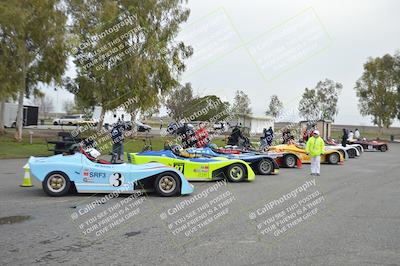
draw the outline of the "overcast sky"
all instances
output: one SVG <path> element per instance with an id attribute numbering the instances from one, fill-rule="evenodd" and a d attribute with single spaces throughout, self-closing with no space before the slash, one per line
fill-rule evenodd
<path id="1" fill-rule="evenodd" d="M 189 62 L 187 71 L 182 78 L 182 82 L 190 82 L 198 95 L 215 94 L 231 102 L 237 89 L 245 91 L 251 98 L 253 114 L 261 115 L 265 112 L 270 96 L 275 93 L 284 103 L 285 111 L 284 120 L 298 119 L 297 114 L 298 101 L 305 87 L 314 87 L 319 80 L 327 78 L 332 79 L 343 84 L 343 89 L 339 99 L 339 114 L 336 119 L 335 123 L 369 125 L 370 118 L 359 115 L 354 87 L 355 82 L 362 74 L 362 68 L 368 57 L 375 57 L 394 52 L 400 48 L 400 1 L 395 0 L 357 1 L 340 0 L 332 1 L 325 0 L 305 1 L 227 0 L 223 1 L 209 0 L 189 0 L 188 6 L 192 10 L 189 20 L 183 27 L 179 38 L 188 42 L 195 48 L 195 54 Z M 56 109 L 59 112 L 63 101 L 68 98 L 72 99 L 72 95 L 62 91 L 54 92 L 50 89 L 46 89 L 47 93 L 54 97 Z M 72 67 L 67 74 L 72 76 L 74 71 Z"/>

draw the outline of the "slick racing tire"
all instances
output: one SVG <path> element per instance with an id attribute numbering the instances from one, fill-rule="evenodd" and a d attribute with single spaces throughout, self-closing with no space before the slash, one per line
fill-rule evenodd
<path id="1" fill-rule="evenodd" d="M 357 153 L 355 149 L 351 148 L 353 149 L 350 149 L 347 151 L 349 158 L 355 158 Z"/>
<path id="2" fill-rule="evenodd" d="M 338 164 L 340 160 L 340 157 L 338 153 L 333 153 L 328 156 L 328 160 L 329 164 Z"/>
<path id="3" fill-rule="evenodd" d="M 379 148 L 380 151 L 382 152 L 386 152 L 387 150 L 387 146 L 385 145 L 381 145 Z"/>
<path id="4" fill-rule="evenodd" d="M 155 180 L 154 187 L 158 194 L 164 197 L 168 197 L 173 196 L 179 193 L 181 186 L 181 181 L 178 175 L 172 172 L 166 172 L 158 175 Z"/>
<path id="5" fill-rule="evenodd" d="M 244 180 L 246 176 L 246 172 L 245 168 L 242 164 L 236 163 L 227 167 L 226 172 L 227 177 L 228 181 L 233 182 L 239 182 Z"/>
<path id="6" fill-rule="evenodd" d="M 257 163 L 257 167 L 256 172 L 261 175 L 269 175 L 273 172 L 274 168 L 274 165 L 272 161 L 267 159 L 262 159 Z"/>
<path id="7" fill-rule="evenodd" d="M 358 146 L 355 147 L 358 149 L 358 150 L 360 154 L 363 152 L 362 147 Z"/>
<path id="8" fill-rule="evenodd" d="M 65 173 L 61 172 L 50 172 L 45 178 L 42 183 L 43 189 L 45 192 L 47 194 L 54 197 L 60 197 L 66 195 L 69 191 L 71 187 L 71 182 L 67 175 Z"/>
<path id="9" fill-rule="evenodd" d="M 297 157 L 291 154 L 287 154 L 289 155 L 284 156 L 283 161 L 284 166 L 288 168 L 292 168 L 296 167 Z"/>

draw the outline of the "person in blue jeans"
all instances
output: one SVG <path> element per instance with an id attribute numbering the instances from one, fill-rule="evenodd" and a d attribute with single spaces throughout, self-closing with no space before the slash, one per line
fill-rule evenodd
<path id="1" fill-rule="evenodd" d="M 112 161 L 114 162 L 123 160 L 123 151 L 124 153 L 123 144 L 124 137 L 123 130 L 124 132 L 124 127 L 121 121 L 119 120 L 114 126 L 111 131 L 111 137 L 113 145 L 112 150 Z"/>

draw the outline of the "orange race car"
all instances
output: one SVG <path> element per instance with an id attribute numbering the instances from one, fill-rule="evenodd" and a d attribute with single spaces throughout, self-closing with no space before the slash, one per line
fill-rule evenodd
<path id="1" fill-rule="evenodd" d="M 302 163 L 308 163 L 312 162 L 310 156 L 306 154 L 305 149 L 305 144 L 281 144 L 283 145 L 278 145 L 269 147 L 268 151 L 281 152 L 290 152 L 296 154 L 300 159 Z M 321 156 L 321 163 L 336 164 L 340 164 L 344 162 L 344 158 L 342 154 L 337 150 L 326 150 Z"/>

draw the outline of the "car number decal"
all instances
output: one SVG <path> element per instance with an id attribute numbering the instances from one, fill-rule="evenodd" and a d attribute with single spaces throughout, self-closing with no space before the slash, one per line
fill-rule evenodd
<path id="1" fill-rule="evenodd" d="M 114 187 L 120 187 L 124 182 L 124 177 L 122 173 L 117 172 L 110 175 L 109 180 L 110 185 L 112 185 Z"/>
<path id="2" fill-rule="evenodd" d="M 184 173 L 184 163 L 174 163 L 173 167 L 180 171 L 180 172 Z"/>

